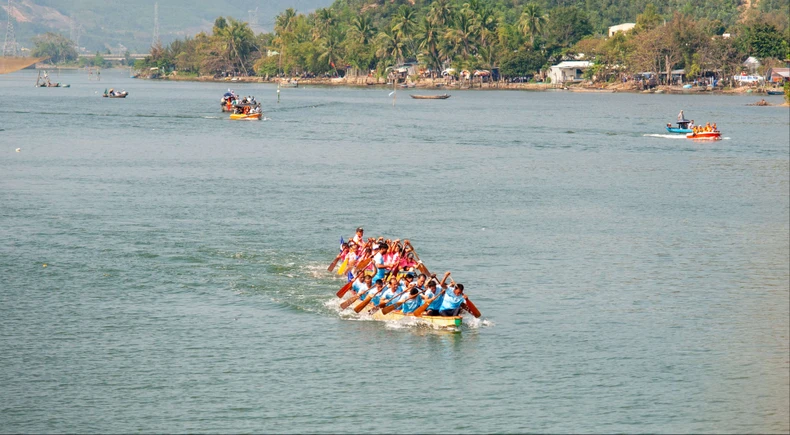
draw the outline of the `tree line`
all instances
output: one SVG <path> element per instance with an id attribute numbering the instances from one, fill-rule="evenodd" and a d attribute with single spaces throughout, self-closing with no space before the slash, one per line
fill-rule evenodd
<path id="1" fill-rule="evenodd" d="M 723 75 L 739 72 L 745 59 L 751 55 L 774 64 L 790 56 L 790 37 L 787 14 L 777 12 L 787 8 L 787 0 L 763 0 L 759 6 L 741 14 L 736 0 L 707 0 L 695 9 L 692 0 L 682 4 L 673 1 L 659 7 L 647 2 L 635 18 L 636 27 L 626 33 L 607 34 L 608 26 L 626 14 L 612 5 L 629 4 L 623 1 L 590 0 L 567 5 L 563 0 L 533 1 L 523 4 L 518 0 L 395 0 L 336 0 L 332 6 L 305 15 L 289 8 L 276 17 L 273 32 L 255 34 L 247 23 L 232 18 L 218 17 L 211 31 L 152 48 L 149 56 L 137 64 L 138 68 L 157 67 L 185 74 L 210 75 L 287 76 L 305 74 L 343 75 L 350 70 L 365 74 L 385 75 L 388 68 L 410 60 L 436 73 L 450 66 L 458 70 L 490 69 L 496 67 L 506 77 L 530 76 L 561 60 L 580 57 L 595 61 L 591 72 L 597 80 L 612 80 L 622 73 L 646 71 L 662 72 L 682 68 L 693 78 L 713 71 Z"/>

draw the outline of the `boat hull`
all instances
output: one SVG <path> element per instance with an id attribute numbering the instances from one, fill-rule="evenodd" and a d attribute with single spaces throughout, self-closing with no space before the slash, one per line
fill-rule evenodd
<path id="1" fill-rule="evenodd" d="M 414 99 L 446 99 L 450 97 L 450 95 L 449 94 L 439 95 L 419 95 L 413 94 L 409 96 Z"/>
<path id="2" fill-rule="evenodd" d="M 713 131 L 715 132 L 709 132 L 693 133 L 689 133 L 685 136 L 689 139 L 704 140 L 721 140 L 721 135 L 720 131 Z"/>
<path id="3" fill-rule="evenodd" d="M 231 120 L 260 120 L 262 116 L 261 112 L 256 114 L 231 114 L 230 117 Z"/>
<path id="4" fill-rule="evenodd" d="M 692 133 L 694 131 L 691 129 L 686 129 L 670 127 L 666 127 L 666 129 L 669 133 L 673 133 L 682 134 Z"/>
<path id="5" fill-rule="evenodd" d="M 426 324 L 438 328 L 460 328 L 462 324 L 462 316 L 456 316 L 451 317 L 445 316 L 427 316 L 415 317 L 411 315 L 405 315 L 400 312 L 391 312 L 385 315 L 379 310 L 371 315 L 371 319 L 379 321 L 398 321 L 407 317 L 416 320 L 420 323 Z"/>

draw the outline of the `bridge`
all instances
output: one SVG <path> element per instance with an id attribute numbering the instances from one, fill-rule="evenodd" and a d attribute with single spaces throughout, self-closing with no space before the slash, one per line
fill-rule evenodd
<path id="1" fill-rule="evenodd" d="M 123 61 L 126 59 L 125 56 L 119 55 L 111 55 L 99 53 L 105 60 L 110 61 Z M 134 60 L 143 59 L 150 54 L 146 53 L 130 53 L 129 57 Z M 94 58 L 96 54 L 79 54 L 78 57 L 81 58 Z"/>

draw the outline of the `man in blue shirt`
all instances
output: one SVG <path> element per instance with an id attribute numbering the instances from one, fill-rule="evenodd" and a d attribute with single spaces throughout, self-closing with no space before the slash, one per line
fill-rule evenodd
<path id="1" fill-rule="evenodd" d="M 439 315 L 444 316 L 458 316 L 461 308 L 461 304 L 466 300 L 467 296 L 463 294 L 464 286 L 460 282 L 446 291 L 439 309 Z"/>
<path id="2" fill-rule="evenodd" d="M 372 284 L 372 277 L 369 275 L 364 275 L 353 282 L 352 286 L 352 290 L 357 294 L 361 294 L 365 292 L 371 288 Z"/>

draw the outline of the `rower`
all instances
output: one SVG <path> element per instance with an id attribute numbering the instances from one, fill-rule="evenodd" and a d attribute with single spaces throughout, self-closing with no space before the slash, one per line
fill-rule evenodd
<path id="1" fill-rule="evenodd" d="M 396 278 L 391 278 L 386 289 L 375 297 L 374 297 L 372 301 L 375 306 L 382 304 L 387 304 L 392 301 L 393 297 L 398 293 L 398 282 Z"/>
<path id="2" fill-rule="evenodd" d="M 404 291 L 411 286 L 412 283 L 414 279 L 414 275 L 412 272 L 408 272 L 400 282 L 398 288 L 399 292 L 403 292 Z"/>
<path id="3" fill-rule="evenodd" d="M 366 291 L 361 292 L 358 299 L 363 300 L 367 297 L 369 293 L 375 296 L 380 295 L 381 291 L 383 290 L 384 286 L 383 280 L 379 279 L 375 283 L 373 287 Z"/>
<path id="4" fill-rule="evenodd" d="M 679 115 L 678 113 L 677 120 L 678 122 L 685 121 L 684 113 L 683 110 L 680 110 Z"/>
<path id="5" fill-rule="evenodd" d="M 461 305 L 468 297 L 463 293 L 464 287 L 461 283 L 455 285 L 455 287 L 446 291 L 441 305 L 439 311 L 439 315 L 444 316 L 458 316 L 460 311 Z"/>
<path id="6" fill-rule="evenodd" d="M 435 274 L 432 279 L 427 285 L 426 296 L 427 296 L 426 301 L 429 299 L 434 299 L 427 308 L 426 315 L 431 316 L 436 316 L 440 315 L 440 311 L 443 301 L 444 296 L 447 292 L 448 288 L 446 285 L 446 281 L 451 273 L 447 270 L 442 280 L 438 285 L 443 289 L 442 293 L 438 292 Z"/>
<path id="7" fill-rule="evenodd" d="M 373 259 L 372 263 L 377 270 L 374 280 L 383 279 L 386 275 L 388 271 L 385 267 L 383 254 L 385 253 L 388 248 L 387 245 L 381 244 L 374 244 L 373 247 Z"/>
<path id="8" fill-rule="evenodd" d="M 401 297 L 401 305 L 400 309 L 403 314 L 408 314 L 413 312 L 422 305 L 423 299 L 419 297 L 420 291 L 416 288 L 412 288 L 408 294 L 404 294 L 405 299 Z"/>
<path id="9" fill-rule="evenodd" d="M 368 291 L 372 286 L 372 276 L 364 274 L 358 278 L 352 285 L 352 289 L 355 293 L 359 295 L 364 293 Z"/>

